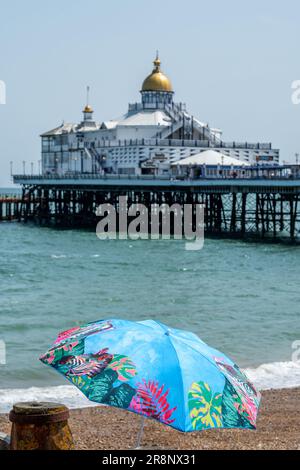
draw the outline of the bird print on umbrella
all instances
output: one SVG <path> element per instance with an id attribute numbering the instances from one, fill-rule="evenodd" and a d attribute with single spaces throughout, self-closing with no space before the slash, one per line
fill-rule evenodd
<path id="1" fill-rule="evenodd" d="M 108 365 L 113 359 L 113 355 L 108 353 L 108 348 L 105 348 L 94 354 L 85 354 L 78 356 L 69 355 L 62 358 L 59 362 L 60 366 L 65 366 L 69 369 L 65 371 L 65 376 L 81 376 L 85 375 L 89 377 L 93 377 L 105 370 Z"/>

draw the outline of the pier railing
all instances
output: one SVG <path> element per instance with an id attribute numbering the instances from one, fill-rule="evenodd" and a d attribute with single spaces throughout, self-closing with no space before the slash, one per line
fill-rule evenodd
<path id="1" fill-rule="evenodd" d="M 143 139 L 105 140 L 100 140 L 91 143 L 94 148 L 109 148 L 133 146 L 174 147 L 189 147 L 210 148 L 214 148 L 254 150 L 272 150 L 272 143 L 259 143 L 237 142 L 230 142 L 188 139 L 160 139 L 158 138 L 154 139 L 148 138 Z M 83 149 L 86 145 L 89 149 L 88 143 L 81 142 L 74 144 L 69 147 L 68 145 L 62 146 L 67 150 Z M 61 150 L 61 145 L 51 147 L 51 151 L 60 150 Z M 45 145 L 46 149 L 47 145 Z"/>
<path id="2" fill-rule="evenodd" d="M 283 175 L 257 174 L 257 169 L 250 170 L 245 167 L 245 175 L 240 175 L 237 177 L 229 174 L 222 177 L 210 176 L 201 176 L 197 178 L 191 178 L 182 176 L 160 175 L 138 175 L 116 174 L 104 174 L 106 175 L 97 174 L 71 173 L 63 175 L 56 174 L 40 175 L 15 175 L 13 176 L 15 184 L 21 181 L 35 181 L 58 180 L 62 181 L 73 180 L 127 180 L 168 181 L 172 182 L 179 181 L 190 181 L 190 182 L 203 180 L 212 181 L 219 181 L 230 180 L 235 181 L 239 180 L 243 181 L 248 180 L 300 180 L 300 170 L 298 175 L 294 174 Z M 265 168 L 260 168 L 259 171 L 261 172 L 265 171 L 267 172 L 271 171 Z"/>

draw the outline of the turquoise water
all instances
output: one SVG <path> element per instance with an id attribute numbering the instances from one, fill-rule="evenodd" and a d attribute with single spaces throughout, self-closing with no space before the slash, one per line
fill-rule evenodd
<path id="1" fill-rule="evenodd" d="M 43 387 L 67 383 L 38 360 L 39 355 L 46 350 L 59 331 L 90 321 L 107 317 L 122 317 L 135 320 L 150 318 L 158 319 L 172 326 L 192 330 L 204 340 L 229 355 L 243 367 L 256 367 L 260 364 L 291 361 L 293 341 L 300 339 L 299 303 L 300 247 L 221 240 L 206 240 L 202 251 L 185 251 L 183 241 L 100 241 L 92 231 L 60 231 L 15 223 L 1 223 L 0 228 L 0 306 L 0 340 L 5 341 L 7 365 L 0 365 L 0 389 L 12 388 Z"/>

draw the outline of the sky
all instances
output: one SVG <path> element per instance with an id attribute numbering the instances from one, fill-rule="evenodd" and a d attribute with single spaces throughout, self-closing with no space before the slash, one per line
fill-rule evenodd
<path id="1" fill-rule="evenodd" d="M 32 161 L 37 172 L 40 155 L 40 134 L 65 122 L 80 122 L 88 84 L 91 88 L 90 99 L 97 121 L 109 120 L 126 112 L 128 103 L 139 101 L 139 91 L 144 78 L 151 72 L 153 59 L 158 48 L 162 64 L 162 69 L 171 80 L 175 91 L 175 101 L 186 102 L 188 111 L 201 120 L 222 129 L 224 141 L 272 142 L 274 148 L 280 148 L 282 161 L 295 161 L 295 153 L 300 151 L 299 127 L 300 119 L 300 105 L 292 104 L 292 82 L 300 79 L 300 2 L 296 0 L 271 0 L 244 2 L 237 0 L 216 0 L 210 2 L 199 0 L 116 0 L 112 1 L 90 0 L 86 2 L 71 0 L 44 2 L 39 0 L 9 1 L 0 0 L 0 80 L 6 84 L 6 104 L 0 104 L 0 188 L 11 185 L 10 162 L 13 162 L 13 173 L 22 173 L 22 160 L 26 161 L 26 172 L 30 171 Z"/>

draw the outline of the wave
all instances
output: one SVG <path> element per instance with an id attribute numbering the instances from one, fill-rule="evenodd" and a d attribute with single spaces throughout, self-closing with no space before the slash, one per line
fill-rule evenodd
<path id="1" fill-rule="evenodd" d="M 278 362 L 263 364 L 255 368 L 250 368 L 244 369 L 244 371 L 248 377 L 258 389 L 262 390 L 273 389 L 300 387 L 300 361 L 291 361 L 289 362 Z"/>
<path id="2" fill-rule="evenodd" d="M 87 399 L 77 388 L 71 385 L 63 385 L 61 386 L 37 387 L 32 387 L 25 389 L 0 389 L 0 413 L 6 413 L 11 409 L 13 404 L 22 401 L 55 401 L 64 404 L 70 408 L 81 408 L 95 406 L 96 404 Z"/>
<path id="3" fill-rule="evenodd" d="M 71 409 L 98 406 L 100 405 L 90 401 L 73 385 L 62 385 L 60 386 L 38 387 L 32 387 L 25 389 L 0 389 L 0 413 L 6 413 L 11 409 L 13 404 L 19 401 L 54 401 L 65 404 Z M 244 370 L 248 377 L 259 390 L 278 389 L 300 387 L 300 361 L 294 362 L 279 362 L 263 364 L 256 368 L 248 368 Z"/>

